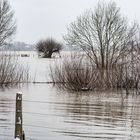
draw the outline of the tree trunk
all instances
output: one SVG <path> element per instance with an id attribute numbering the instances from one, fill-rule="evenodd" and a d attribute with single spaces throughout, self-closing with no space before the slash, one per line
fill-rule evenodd
<path id="1" fill-rule="evenodd" d="M 51 58 L 52 56 L 52 52 L 47 53 L 49 54 L 44 54 L 44 58 Z"/>

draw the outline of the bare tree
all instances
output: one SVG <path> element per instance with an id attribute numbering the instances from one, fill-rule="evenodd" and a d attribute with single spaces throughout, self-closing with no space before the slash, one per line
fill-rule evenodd
<path id="1" fill-rule="evenodd" d="M 0 0 L 0 47 L 1 47 L 7 44 L 8 43 L 7 41 L 14 35 L 16 30 L 16 26 L 14 18 L 14 14 L 13 10 L 12 10 L 10 5 L 7 0 Z"/>
<path id="2" fill-rule="evenodd" d="M 68 44 L 75 46 L 81 47 L 91 59 L 98 69 L 100 69 L 102 73 L 103 78 L 105 74 L 108 78 L 108 70 L 109 70 L 115 67 L 116 63 L 121 61 L 122 57 L 126 57 L 129 53 L 129 46 L 130 41 L 136 33 L 137 31 L 137 24 L 133 24 L 130 28 L 128 25 L 127 19 L 120 15 L 120 10 L 117 6 L 115 2 L 110 2 L 108 3 L 99 3 L 96 8 L 95 6 L 94 12 L 90 10 L 86 12 L 82 15 L 78 17 L 76 21 L 70 24 L 68 28 L 68 32 L 64 37 L 64 38 Z"/>
<path id="3" fill-rule="evenodd" d="M 60 43 L 59 43 L 53 39 L 48 39 L 44 40 L 40 40 L 36 45 L 36 47 L 39 53 L 43 53 L 43 57 L 46 58 L 51 58 L 53 53 L 57 53 L 55 52 L 59 53 L 62 48 L 62 44 Z"/>

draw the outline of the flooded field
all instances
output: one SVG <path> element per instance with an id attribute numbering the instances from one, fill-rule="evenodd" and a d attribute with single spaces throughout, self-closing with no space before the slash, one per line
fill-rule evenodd
<path id="1" fill-rule="evenodd" d="M 103 92 L 79 92 L 71 93 L 64 91 L 59 90 L 51 84 L 40 83 L 36 84 L 31 83 L 17 88 L 11 88 L 3 90 L 0 90 L 0 140 L 13 140 L 14 136 L 15 120 L 15 101 L 16 93 L 19 91 L 23 92 L 23 126 L 26 136 L 26 140 L 92 140 L 140 140 L 140 95 L 132 95 L 134 94 L 127 95 L 121 91 Z M 37 82 L 43 82 L 51 80 L 48 75 L 49 63 L 55 60 L 45 59 L 38 59 L 36 55 L 32 53 L 29 57 L 21 58 L 21 62 L 29 65 L 32 75 L 33 79 Z"/>

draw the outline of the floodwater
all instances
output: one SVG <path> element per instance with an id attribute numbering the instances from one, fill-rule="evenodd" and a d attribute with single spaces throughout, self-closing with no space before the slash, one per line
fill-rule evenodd
<path id="1" fill-rule="evenodd" d="M 14 140 L 15 116 L 15 101 L 16 93 L 19 91 L 23 93 L 23 127 L 25 134 L 27 140 L 92 140 L 140 140 L 140 95 L 133 94 L 127 95 L 121 91 L 99 92 L 77 92 L 71 93 L 66 91 L 62 91 L 58 89 L 51 84 L 40 83 L 36 84 L 31 84 L 33 83 L 16 88 L 11 88 L 3 90 L 0 90 L 0 140 Z M 54 60 L 40 59 L 36 57 L 24 58 L 24 63 L 28 62 L 32 71 L 32 73 L 37 75 L 33 78 L 36 82 L 47 81 L 49 80 L 48 72 L 46 73 L 49 67 L 49 63 Z"/>

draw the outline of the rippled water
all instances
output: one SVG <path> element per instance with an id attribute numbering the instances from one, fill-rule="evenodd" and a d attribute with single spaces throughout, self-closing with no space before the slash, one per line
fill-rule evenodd
<path id="1" fill-rule="evenodd" d="M 65 91 L 61 91 L 57 89 L 50 84 L 28 84 L 30 85 L 25 85 L 20 88 L 15 88 L 3 90 L 0 91 L 0 140 L 13 140 L 14 136 L 15 107 L 15 100 L 16 92 L 21 91 L 23 92 L 23 126 L 26 136 L 26 140 L 92 140 L 90 139 L 97 140 L 140 140 L 140 95 L 127 95 L 119 91 L 105 92 L 92 92 L 70 93 Z M 41 63 L 45 63 L 42 67 L 42 73 L 46 70 L 45 64 L 48 65 L 45 61 L 39 60 L 37 59 L 32 62 L 32 68 L 34 64 L 37 68 Z M 40 77 L 36 78 L 40 81 L 41 75 Z M 46 79 L 44 78 L 42 74 L 42 78 Z"/>

